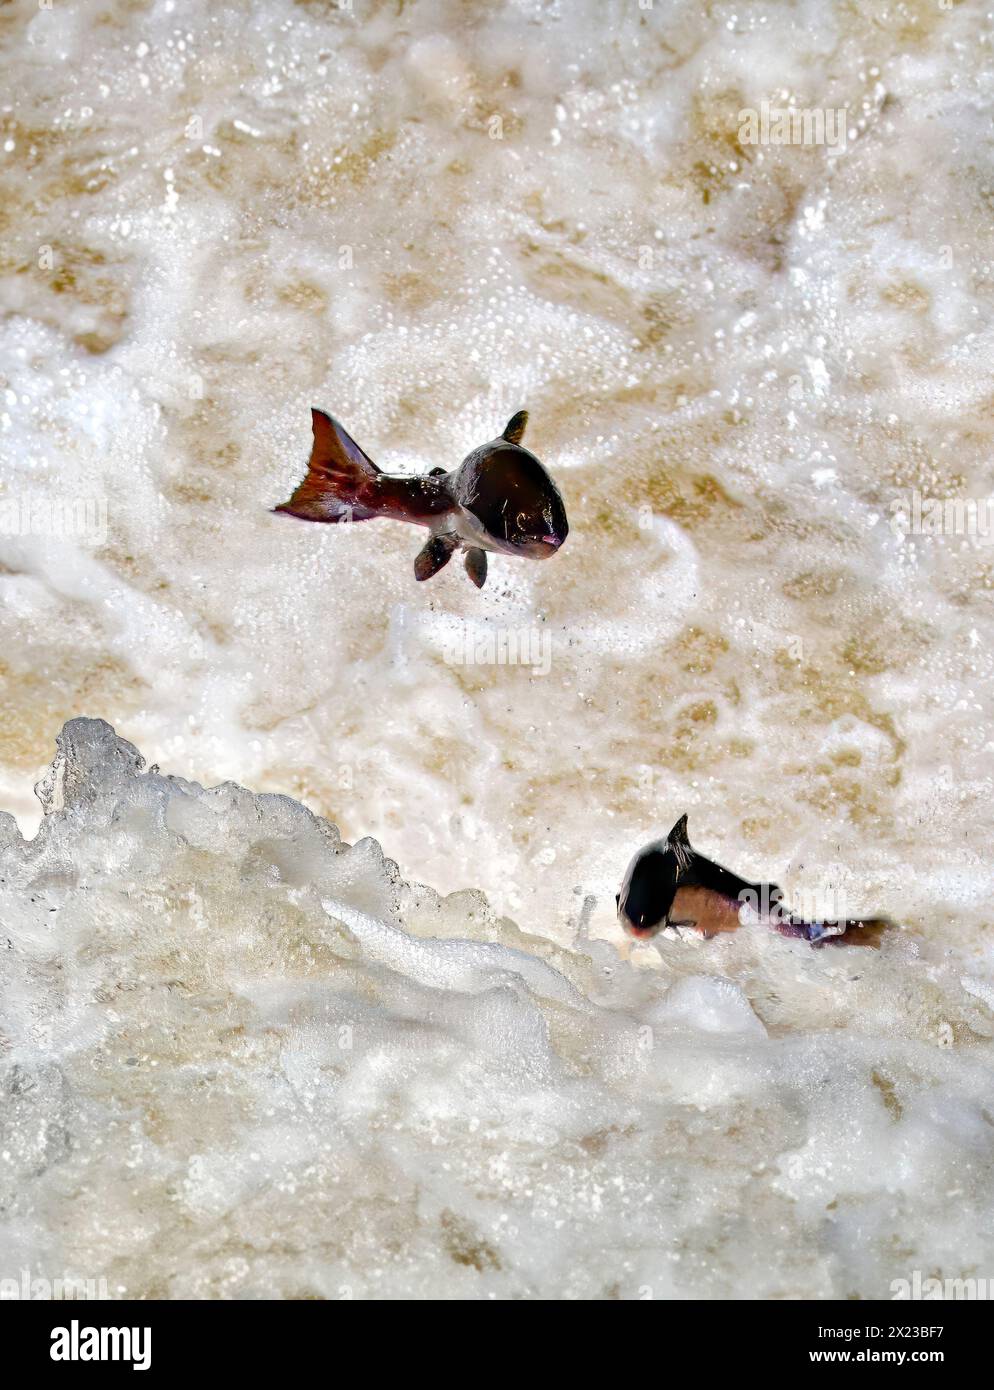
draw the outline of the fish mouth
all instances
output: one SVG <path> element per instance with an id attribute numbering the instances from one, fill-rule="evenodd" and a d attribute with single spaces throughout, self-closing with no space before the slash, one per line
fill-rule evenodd
<path id="1" fill-rule="evenodd" d="M 541 559 L 549 558 L 556 553 L 563 543 L 563 538 L 555 534 L 549 534 L 534 539 L 528 542 L 527 553 L 534 558 Z"/>
<path id="2" fill-rule="evenodd" d="M 667 925 L 666 919 L 647 920 L 648 914 L 640 914 L 639 920 L 635 920 L 619 903 L 618 917 L 624 930 L 630 935 L 637 938 L 645 939 L 655 935 Z"/>
<path id="3" fill-rule="evenodd" d="M 628 934 L 637 939 L 647 939 L 655 935 L 663 927 L 664 923 L 657 923 L 650 925 L 640 925 L 633 922 L 629 919 L 623 917 L 622 924 L 624 929 Z"/>

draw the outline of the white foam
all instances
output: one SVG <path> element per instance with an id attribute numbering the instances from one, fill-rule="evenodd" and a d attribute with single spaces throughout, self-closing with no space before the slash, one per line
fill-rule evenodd
<path id="1" fill-rule="evenodd" d="M 130 1296 L 508 1297 L 781 1296 L 889 1296 L 889 1281 L 934 1261 L 956 1277 L 991 1256 L 982 1226 L 963 1214 L 981 1208 L 992 1180 L 987 1052 L 994 1027 L 986 978 L 964 975 L 961 955 L 887 942 L 880 952 L 820 952 L 750 927 L 691 952 L 685 942 L 660 940 L 656 971 L 625 964 L 608 943 L 580 938 L 569 949 L 521 932 L 474 893 L 444 898 L 403 878 L 371 839 L 351 846 L 297 802 L 226 784 L 208 789 L 146 768 L 137 750 L 100 721 L 78 719 L 61 732 L 58 755 L 40 789 L 47 810 L 36 838 L 25 842 L 9 819 L 0 823 L 0 909 L 5 947 L 0 974 L 0 1261 L 51 1278 L 71 1268 Z M 854 1228 L 874 1232 L 871 1242 L 842 1237 Z"/>
<path id="2" fill-rule="evenodd" d="M 298 810 L 172 783 L 108 828 L 55 819 L 32 851 L 0 824 L 28 897 L 4 898 L 3 929 L 19 942 L 0 1023 L 32 1070 L 10 1150 L 63 1226 L 20 1208 L 7 1249 L 55 1259 L 61 1239 L 139 1289 L 174 1268 L 174 1292 L 356 1287 L 415 1288 L 412 1270 L 445 1268 L 440 1290 L 602 1292 L 605 1275 L 663 1292 L 878 1293 L 895 1230 L 925 1263 L 985 1258 L 980 1163 L 965 1192 L 940 1144 L 932 1187 L 930 1088 L 950 1088 L 970 1112 L 986 1088 L 989 1011 L 994 656 L 988 549 L 956 536 L 897 538 L 890 504 L 907 494 L 988 496 L 994 225 L 971 157 L 990 136 L 989 75 L 971 7 L 918 6 L 914 37 L 829 0 L 721 12 L 699 5 L 418 1 L 402 13 L 259 0 L 245 13 L 181 0 L 138 11 L 111 0 L 100 11 L 57 5 L 7 33 L 0 384 L 0 498 L 103 499 L 107 537 L 0 536 L 0 804 L 34 830 L 32 791 L 66 718 L 101 714 L 159 764 L 198 784 L 229 779 L 303 802 L 358 844 L 340 856 Z M 381 465 L 409 472 L 453 464 L 527 407 L 527 440 L 561 483 L 572 531 L 560 554 L 541 566 L 497 556 L 481 593 L 454 562 L 427 585 L 412 580 L 420 533 L 396 522 L 321 529 L 272 516 L 307 458 L 311 404 L 332 410 Z M 631 854 L 687 811 L 697 848 L 801 901 L 841 884 L 852 912 L 887 912 L 907 930 L 869 961 L 764 938 L 665 942 L 619 967 L 613 898 Z M 847 150 L 736 145 L 740 109 L 763 102 L 848 109 Z M 360 931 L 320 910 L 322 897 L 396 932 L 503 948 L 507 956 L 430 947 L 329 987 L 328 939 L 358 953 Z M 514 629 L 551 642 L 551 666 L 447 661 L 453 640 Z M 136 1067 L 92 1042 L 123 999 L 133 1056 L 147 1032 L 162 1050 Z M 526 948 L 606 1012 L 555 998 L 501 913 L 544 944 Z M 449 898 L 409 901 L 399 922 L 385 853 Z M 439 1254 L 471 1225 L 501 1252 L 501 1272 Z M 205 1225 L 180 1259 L 177 1211 L 223 1211 L 229 1257 Z M 707 977 L 665 1027 L 642 1013 L 686 974 Z M 520 1090 L 487 1072 L 488 1047 L 509 1066 L 523 1037 L 537 1072 Z M 342 1065 L 335 1030 L 347 1018 L 381 1041 Z M 714 989 L 739 989 L 769 1037 L 727 1026 L 749 1018 Z M 89 1183 L 92 1212 L 57 1191 L 59 1171 Z M 154 1061 L 169 1082 L 157 1102 L 131 1083 Z M 168 982 L 192 952 L 195 1004 Z M 46 1155 L 67 1114 L 80 1149 Z M 259 838 L 224 828 L 259 815 L 278 826 Z M 816 1110 L 827 1055 L 841 1076 Z M 444 1189 L 464 1203 L 443 1237 Z M 292 1257 L 268 1238 L 285 1217 Z M 214 1111 L 199 1150 L 193 1113 Z"/>

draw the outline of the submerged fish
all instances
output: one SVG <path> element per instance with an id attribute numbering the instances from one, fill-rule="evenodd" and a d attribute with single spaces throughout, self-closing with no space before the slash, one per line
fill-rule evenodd
<path id="1" fill-rule="evenodd" d="M 695 928 L 707 939 L 719 933 L 736 930 L 745 919 L 757 919 L 783 935 L 802 938 L 815 946 L 836 943 L 876 945 L 882 930 L 891 924 L 880 918 L 807 921 L 793 915 L 782 906 L 782 891 L 774 884 L 751 883 L 694 851 L 687 836 L 687 815 L 683 815 L 666 838 L 645 846 L 631 861 L 616 899 L 619 918 L 626 931 L 636 938 L 649 938 L 668 926 Z"/>
<path id="2" fill-rule="evenodd" d="M 424 581 L 439 571 L 458 548 L 465 552 L 465 569 L 478 588 L 486 583 L 488 551 L 542 560 L 556 553 L 568 535 L 567 517 L 559 491 L 539 460 L 520 444 L 529 416 L 523 410 L 513 416 L 500 437 L 473 450 L 452 473 L 438 467 L 421 477 L 389 476 L 376 466 L 336 420 L 318 409 L 312 409 L 313 444 L 306 475 L 289 500 L 273 511 L 316 522 L 334 523 L 389 518 L 426 526 L 432 534 L 414 561 L 415 578 Z"/>

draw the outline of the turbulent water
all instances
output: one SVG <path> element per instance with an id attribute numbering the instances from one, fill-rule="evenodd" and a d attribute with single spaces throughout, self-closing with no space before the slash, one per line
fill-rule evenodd
<path id="1" fill-rule="evenodd" d="M 0 1271 L 106 1275 L 112 1292 L 156 1295 L 879 1296 L 912 1272 L 994 1276 L 992 792 L 994 546 L 982 527 L 908 536 L 897 520 L 931 498 L 978 506 L 994 494 L 994 76 L 991 19 L 978 4 L 459 2 L 196 4 L 18 0 L 0 10 L 4 92 L 0 99 L 0 803 L 31 836 L 39 822 L 32 795 L 66 719 L 97 715 L 179 781 L 144 772 L 101 725 L 69 725 L 36 840 L 5 821 L 0 910 Z M 307 459 L 311 404 L 332 411 L 387 470 L 449 468 L 527 407 L 530 445 L 562 487 L 572 532 L 544 565 L 497 556 L 479 593 L 455 562 L 426 585 L 413 580 L 422 531 L 390 521 L 324 529 L 273 516 Z M 752 929 L 715 943 L 665 939 L 622 960 L 613 899 L 630 853 L 687 812 L 696 848 L 805 902 L 822 895 L 899 923 L 881 952 L 812 951 Z M 765 109 L 846 114 L 836 142 L 753 143 L 741 119 Z"/>
<path id="2" fill-rule="evenodd" d="M 10 817 L 0 824 L 0 910 L 4 926 L 0 1204 L 5 1262 L 47 1277 L 103 1278 L 110 1296 L 479 1297 L 879 1296 L 915 1269 L 969 1277 L 991 1254 L 990 988 L 937 947 L 896 937 L 879 952 L 817 951 L 769 934 L 712 942 L 707 956 L 665 942 L 662 974 L 621 962 L 607 941 L 562 948 L 497 919 L 478 894 L 438 895 L 405 882 L 371 839 L 344 846 L 334 828 L 285 796 L 254 795 L 230 783 L 211 789 L 143 769 L 136 750 L 100 721 L 75 720 L 62 732 L 58 759 L 39 789 L 49 811 L 35 840 L 22 842 Z"/>

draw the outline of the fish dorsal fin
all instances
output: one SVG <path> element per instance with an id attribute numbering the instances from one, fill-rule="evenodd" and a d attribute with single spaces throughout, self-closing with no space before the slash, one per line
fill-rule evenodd
<path id="1" fill-rule="evenodd" d="M 687 870 L 695 856 L 689 841 L 687 830 L 688 817 L 685 813 L 674 825 L 667 838 L 667 842 L 670 849 L 674 854 L 682 870 Z"/>
<path id="2" fill-rule="evenodd" d="M 685 813 L 676 823 L 671 830 L 668 837 L 669 844 L 674 848 L 678 846 L 690 850 L 690 846 L 687 827 L 688 823 L 688 817 Z"/>
<path id="3" fill-rule="evenodd" d="M 525 409 L 513 415 L 504 429 L 502 438 L 513 444 L 519 444 L 523 436 L 528 420 L 528 413 Z"/>
<path id="4" fill-rule="evenodd" d="M 666 837 L 667 844 L 677 857 L 681 863 L 690 863 L 695 854 L 691 847 L 690 838 L 687 833 L 687 816 L 683 815 Z"/>

